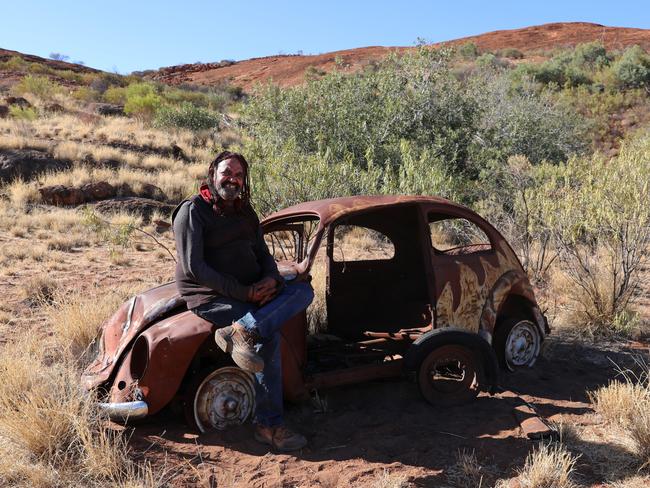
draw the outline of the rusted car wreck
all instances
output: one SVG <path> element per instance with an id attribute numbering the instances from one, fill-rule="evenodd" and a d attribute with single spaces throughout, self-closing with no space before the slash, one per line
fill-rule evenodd
<path id="1" fill-rule="evenodd" d="M 307 279 L 317 259 L 325 262 L 327 334 L 309 334 L 306 313 L 299 314 L 284 325 L 282 343 L 283 383 L 286 400 L 302 400 L 314 390 L 380 378 L 397 377 L 413 371 L 423 397 L 434 405 L 450 405 L 470 400 L 481 391 L 495 391 L 500 366 L 511 370 L 534 365 L 549 327 L 536 302 L 533 290 L 516 256 L 504 238 L 485 220 L 465 207 L 437 197 L 346 197 L 303 203 L 272 214 L 262 221 L 265 237 L 285 279 Z M 183 405 L 188 421 L 202 431 L 244 422 L 254 409 L 253 376 L 239 369 L 213 343 L 214 326 L 187 310 L 172 282 L 143 293 L 126 302 L 103 327 L 96 359 L 82 375 L 85 388 L 99 390 L 106 396 L 102 406 L 113 419 L 141 418 L 158 412 L 173 401 Z"/>

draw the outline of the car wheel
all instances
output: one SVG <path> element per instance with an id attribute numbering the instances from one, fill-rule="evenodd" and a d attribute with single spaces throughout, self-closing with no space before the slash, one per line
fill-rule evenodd
<path id="1" fill-rule="evenodd" d="M 526 367 L 532 367 L 539 355 L 541 347 L 541 336 L 537 327 L 533 322 L 527 319 L 507 319 L 497 326 L 493 341 L 496 353 L 502 367 L 508 370 L 513 371 Z"/>
<path id="2" fill-rule="evenodd" d="M 418 372 L 418 383 L 421 394 L 431 404 L 435 406 L 452 406 L 465 403 L 475 398 L 479 393 L 483 379 L 483 369 L 480 354 L 465 346 L 454 344 L 439 346 L 429 353 L 421 362 Z"/>
<path id="3" fill-rule="evenodd" d="M 213 429 L 223 430 L 229 426 L 241 424 L 247 420 L 253 412 L 255 407 L 255 399 L 254 380 L 251 374 L 233 366 L 225 366 L 207 373 L 195 387 L 189 389 L 186 399 L 186 417 L 201 433 Z"/>

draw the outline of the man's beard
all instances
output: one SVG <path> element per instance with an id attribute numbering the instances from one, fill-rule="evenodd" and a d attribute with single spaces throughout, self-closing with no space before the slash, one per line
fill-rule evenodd
<path id="1" fill-rule="evenodd" d="M 224 200 L 230 201 L 234 200 L 239 197 L 241 193 L 242 187 L 235 184 L 227 183 L 223 185 L 217 185 L 216 188 L 218 195 Z"/>

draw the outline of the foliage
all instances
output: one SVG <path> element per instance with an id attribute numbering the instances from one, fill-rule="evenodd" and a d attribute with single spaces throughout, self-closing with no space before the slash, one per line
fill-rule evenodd
<path id="1" fill-rule="evenodd" d="M 620 58 L 613 64 L 613 71 L 619 86 L 623 88 L 644 88 L 650 91 L 650 57 L 637 45 L 627 49 Z"/>
<path id="2" fill-rule="evenodd" d="M 126 102 L 127 96 L 126 88 L 122 87 L 110 87 L 105 90 L 103 94 L 103 98 L 107 103 L 118 104 L 123 104 Z"/>
<path id="3" fill-rule="evenodd" d="M 581 44 L 572 49 L 564 50 L 547 61 L 540 64 L 522 64 L 516 69 L 520 73 L 524 73 L 544 84 L 554 84 L 558 86 L 576 86 L 586 84 L 591 84 L 593 72 L 609 65 L 611 61 L 611 57 L 607 52 L 603 44 L 597 41 L 590 43 Z"/>
<path id="4" fill-rule="evenodd" d="M 478 73 L 466 83 L 467 89 L 481 113 L 471 153 L 473 158 L 478 162 L 479 169 L 487 167 L 481 162 L 488 161 L 504 162 L 511 155 L 524 155 L 535 165 L 543 161 L 558 162 L 566 160 L 569 155 L 583 152 L 586 148 L 586 133 L 587 125 L 582 117 L 556 102 L 548 90 L 538 91 L 530 80 L 522 80 L 516 88 L 512 87 L 507 76 L 503 71 L 488 70 Z"/>
<path id="5" fill-rule="evenodd" d="M 196 131 L 212 129 L 216 130 L 219 122 L 219 117 L 216 113 L 204 108 L 198 107 L 188 102 L 184 102 L 179 106 L 175 107 L 171 106 L 163 106 L 157 112 L 153 122 L 155 127 L 168 128 L 183 128 Z"/>
<path id="6" fill-rule="evenodd" d="M 162 100 L 153 85 L 148 83 L 132 83 L 126 87 L 126 99 L 124 107 L 125 113 L 133 115 L 150 120 L 162 105 Z"/>
<path id="7" fill-rule="evenodd" d="M 402 57 L 392 57 L 360 73 L 350 74 L 335 71 L 295 88 L 283 89 L 270 85 L 261 88 L 242 109 L 242 122 L 246 131 L 252 138 L 265 141 L 265 148 L 284 148 L 291 146 L 301 155 L 328 154 L 336 161 L 349 161 L 357 168 L 368 168 L 370 162 L 379 168 L 393 167 L 395 171 L 403 164 L 401 145 L 405 140 L 418 152 L 427 150 L 430 158 L 445 164 L 445 171 L 462 179 L 474 179 L 490 161 L 504 162 L 510 154 L 525 154 L 536 164 L 544 159 L 559 161 L 584 148 L 583 125 L 579 117 L 557 106 L 546 93 L 539 93 L 534 84 L 524 81 L 514 90 L 505 71 L 491 68 L 480 69 L 461 84 L 449 66 L 449 51 L 424 48 Z"/>
<path id="8" fill-rule="evenodd" d="M 38 118 L 38 114 L 35 108 L 31 107 L 23 107 L 14 105 L 9 107 L 9 113 L 12 117 L 17 119 L 22 120 L 32 121 Z"/>
<path id="9" fill-rule="evenodd" d="M 572 159 L 561 169 L 549 196 L 556 200 L 557 208 L 549 224 L 553 228 L 560 256 L 567 276 L 575 286 L 575 292 L 580 302 L 579 311 L 588 323 L 605 330 L 626 310 L 640 284 L 640 271 L 648 256 L 650 241 L 650 208 L 646 202 L 650 189 L 650 138 L 629 142 L 622 147 L 619 157 L 611 162 L 600 156 Z"/>
<path id="10" fill-rule="evenodd" d="M 72 97 L 78 100 L 85 101 L 89 102 L 98 100 L 100 94 L 96 91 L 89 87 L 85 86 L 80 86 L 72 93 Z"/>
<path id="11" fill-rule="evenodd" d="M 27 75 L 12 88 L 16 93 L 21 94 L 30 93 L 42 99 L 50 99 L 57 93 L 61 92 L 61 86 L 51 81 L 49 78 L 42 76 Z"/>
<path id="12" fill-rule="evenodd" d="M 28 67 L 31 63 L 18 56 L 13 56 L 6 61 L 0 63 L 0 70 L 5 71 L 22 71 L 20 72 L 26 71 Z"/>
<path id="13" fill-rule="evenodd" d="M 650 209 L 646 203 L 650 184 L 650 138 L 645 138 L 623 144 L 619 157 L 610 161 L 600 155 L 570 158 L 568 162 L 557 165 L 543 164 L 534 167 L 524 158 L 511 158 L 507 167 L 494 168 L 481 186 L 485 196 L 478 206 L 479 210 L 504 231 L 519 253 L 530 274 L 538 281 L 543 281 L 554 260 L 570 285 L 565 292 L 569 310 L 586 331 L 592 334 L 629 333 L 635 317 L 627 310 L 641 283 L 640 271 L 650 255 Z"/>
<path id="14" fill-rule="evenodd" d="M 461 45 L 458 49 L 458 53 L 465 59 L 471 60 L 477 58 L 480 54 L 479 50 L 477 46 L 474 42 L 468 42 Z"/>
<path id="15" fill-rule="evenodd" d="M 497 55 L 504 58 L 517 59 L 522 59 L 524 58 L 524 54 L 519 50 L 515 48 L 505 48 L 505 49 L 498 50 Z"/>

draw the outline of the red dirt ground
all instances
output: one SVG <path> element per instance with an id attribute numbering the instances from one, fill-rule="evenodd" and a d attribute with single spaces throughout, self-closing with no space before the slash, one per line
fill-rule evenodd
<path id="1" fill-rule="evenodd" d="M 174 85 L 185 83 L 200 85 L 212 85 L 229 82 L 248 91 L 257 83 L 263 83 L 271 80 L 281 86 L 292 86 L 303 82 L 306 68 L 310 67 L 327 72 L 335 68 L 335 60 L 338 56 L 347 68 L 352 71 L 360 69 L 366 64 L 384 57 L 391 52 L 401 52 L 414 48 L 408 47 L 385 47 L 375 46 L 340 51 L 316 55 L 281 55 L 250 59 L 219 67 L 219 63 L 188 64 L 163 68 L 148 76 L 153 79 Z M 497 31 L 450 41 L 447 44 L 458 44 L 472 41 L 482 50 L 495 50 L 511 47 L 529 53 L 535 51 L 571 46 L 581 43 L 596 41 L 602 41 L 608 49 L 618 49 L 637 44 L 650 51 L 650 30 L 633 28 L 609 27 L 590 23 L 577 22 L 573 23 L 555 23 L 518 29 Z"/>

